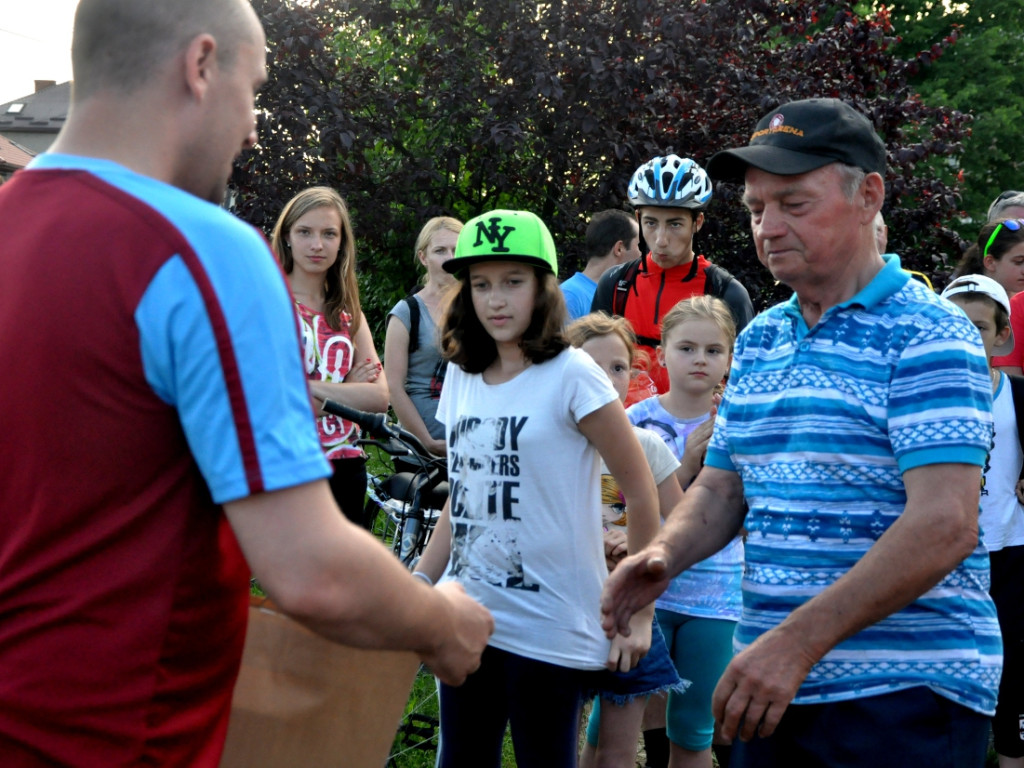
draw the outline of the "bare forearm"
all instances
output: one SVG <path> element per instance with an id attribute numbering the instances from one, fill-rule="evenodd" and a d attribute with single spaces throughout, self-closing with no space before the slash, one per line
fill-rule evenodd
<path id="1" fill-rule="evenodd" d="M 393 385 L 390 391 L 391 405 L 400 424 L 419 439 L 427 447 L 434 441 L 423 419 L 415 405 L 402 386 Z"/>
<path id="2" fill-rule="evenodd" d="M 686 491 L 694 481 L 701 468 L 699 458 L 695 460 L 685 453 L 683 459 L 680 463 L 680 467 L 676 471 L 676 476 L 682 489 Z"/>
<path id="3" fill-rule="evenodd" d="M 447 500 L 435 525 L 434 531 L 416 567 L 416 571 L 424 573 L 435 583 L 439 580 L 448 565 L 451 549 L 451 530 L 449 518 L 449 505 Z"/>
<path id="4" fill-rule="evenodd" d="M 385 412 L 388 407 L 388 391 L 386 382 L 383 376 L 375 382 L 333 382 L 309 381 L 310 390 L 314 397 L 320 400 L 327 398 L 364 411 L 373 412 Z"/>
<path id="5" fill-rule="evenodd" d="M 285 609 L 295 618 L 326 637 L 350 646 L 413 651 L 425 656 L 433 652 L 447 631 L 446 607 L 430 587 L 418 579 L 411 578 L 395 557 L 364 531 L 353 526 L 348 533 L 352 538 L 343 575 L 339 570 L 331 574 L 325 573 L 321 583 L 311 585 L 307 591 L 309 597 Z"/>
<path id="6" fill-rule="evenodd" d="M 291 592 L 279 597 L 272 582 L 263 581 L 269 593 L 292 617 L 328 638 L 351 646 L 411 650 L 423 653 L 433 646 L 443 629 L 437 622 L 438 617 L 429 615 L 433 600 L 428 586 L 417 580 L 413 580 L 392 554 L 382 547 L 366 532 L 353 526 L 345 534 L 349 539 L 345 547 L 344 567 L 323 562 L 309 569 L 305 588 L 299 593 Z M 337 554 L 338 547 L 330 547 Z"/>
<path id="7" fill-rule="evenodd" d="M 628 511 L 627 522 L 627 547 L 630 552 L 638 551 L 650 541 L 658 530 L 660 517 L 658 493 L 646 458 L 620 403 L 615 401 L 587 415 L 579 424 L 580 430 L 593 444 L 600 454 L 623 494 Z"/>
<path id="8" fill-rule="evenodd" d="M 669 515 L 654 541 L 664 547 L 668 556 L 668 571 L 673 576 L 714 554 L 726 546 L 741 530 L 745 512 L 742 484 L 734 473 L 709 468 L 685 491 L 682 501 Z"/>
<path id="9" fill-rule="evenodd" d="M 260 495 L 225 504 L 225 511 L 256 577 L 282 610 L 327 637 L 349 645 L 428 652 L 443 638 L 444 607 L 421 581 L 412 578 L 391 553 L 365 531 L 348 522 L 338 510 L 324 481 Z"/>

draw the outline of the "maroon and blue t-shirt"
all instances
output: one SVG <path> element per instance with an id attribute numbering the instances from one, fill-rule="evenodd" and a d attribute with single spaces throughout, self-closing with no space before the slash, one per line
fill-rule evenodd
<path id="1" fill-rule="evenodd" d="M 247 618 L 248 568 L 220 505 L 229 501 L 322 478 L 329 473 L 317 436 L 300 354 L 296 322 L 284 280 L 261 234 L 216 206 L 109 161 L 44 154 L 0 188 L 0 441 L 0 752 L 4 766 L 67 764 L 79 766 L 150 765 L 217 766 Z"/>

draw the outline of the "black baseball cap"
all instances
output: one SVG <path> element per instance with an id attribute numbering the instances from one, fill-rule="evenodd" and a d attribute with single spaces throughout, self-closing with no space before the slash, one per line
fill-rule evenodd
<path id="1" fill-rule="evenodd" d="M 847 103 L 835 98 L 814 98 L 787 103 L 771 111 L 759 121 L 747 146 L 716 152 L 707 165 L 708 173 L 717 180 L 742 182 L 748 165 L 776 175 L 796 175 L 808 172 L 834 162 L 839 162 L 884 175 L 886 164 L 886 148 L 870 121 Z"/>

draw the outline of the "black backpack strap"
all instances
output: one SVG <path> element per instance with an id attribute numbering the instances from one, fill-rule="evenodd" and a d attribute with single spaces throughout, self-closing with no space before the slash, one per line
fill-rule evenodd
<path id="1" fill-rule="evenodd" d="M 641 260 L 637 259 L 627 263 L 624 267 L 618 280 L 616 281 L 612 299 L 612 315 L 623 316 L 629 291 L 635 287 L 636 278 L 640 268 Z"/>
<path id="2" fill-rule="evenodd" d="M 414 295 L 411 294 L 403 299 L 409 308 L 410 318 L 408 353 L 410 356 L 418 349 L 419 343 L 420 309 L 419 302 L 415 300 Z"/>
<path id="3" fill-rule="evenodd" d="M 704 294 L 718 298 L 723 298 L 727 287 L 730 281 L 734 279 L 728 271 L 714 264 L 709 264 L 705 272 Z"/>
<path id="4" fill-rule="evenodd" d="M 705 273 L 705 295 L 713 296 L 721 299 L 728 304 L 736 323 L 737 331 L 741 330 L 748 324 L 755 314 L 749 295 L 744 286 L 729 272 L 717 264 L 709 263 Z"/>

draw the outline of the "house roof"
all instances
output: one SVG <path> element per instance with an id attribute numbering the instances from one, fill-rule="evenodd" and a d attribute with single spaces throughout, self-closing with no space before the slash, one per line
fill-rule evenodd
<path id="1" fill-rule="evenodd" d="M 16 170 L 25 167 L 34 156 L 32 152 L 0 134 L 0 170 Z"/>
<path id="2" fill-rule="evenodd" d="M 65 122 L 69 111 L 71 82 L 66 82 L 50 86 L 31 94 L 0 105 L 0 132 L 11 131 L 42 133 L 58 133 Z"/>

